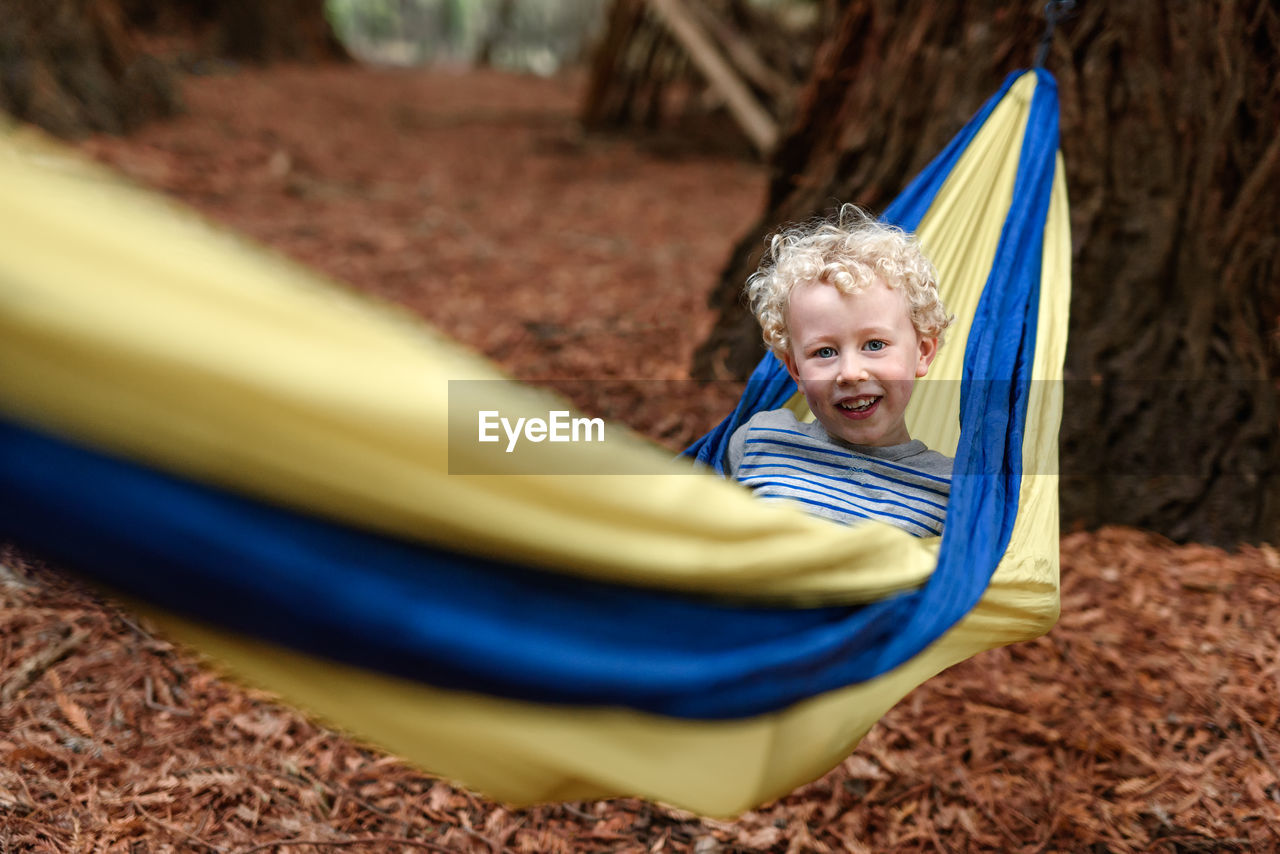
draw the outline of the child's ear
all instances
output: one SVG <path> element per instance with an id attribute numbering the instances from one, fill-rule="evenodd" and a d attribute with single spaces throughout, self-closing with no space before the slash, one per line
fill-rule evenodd
<path id="1" fill-rule="evenodd" d="M 786 368 L 792 379 L 799 385 L 799 377 L 794 357 L 790 348 L 781 353 L 774 353 Z"/>
<path id="2" fill-rule="evenodd" d="M 919 355 L 916 373 L 917 378 L 924 377 L 927 373 L 938 351 L 938 339 L 935 337 L 920 337 L 919 342 Z"/>

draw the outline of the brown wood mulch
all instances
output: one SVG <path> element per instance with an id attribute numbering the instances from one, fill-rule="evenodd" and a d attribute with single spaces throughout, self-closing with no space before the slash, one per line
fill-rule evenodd
<path id="1" fill-rule="evenodd" d="M 1062 543 L 1063 615 L 1058 627 L 1039 641 L 987 653 L 932 679 L 892 710 L 852 756 L 821 780 L 733 821 L 710 820 L 636 800 L 549 805 L 517 812 L 461 790 L 321 726 L 263 694 L 228 681 L 65 573 L 9 546 L 0 555 L 0 851 L 477 852 L 963 852 L 1263 852 L 1280 850 L 1280 556 L 1271 545 L 1224 551 L 1119 528 L 1069 534 Z M 678 447 L 714 422 L 737 394 L 735 385 L 702 387 L 683 382 L 690 353 L 711 320 L 703 301 L 730 246 L 758 209 L 765 177 L 758 166 L 688 150 L 677 140 L 592 140 L 577 134 L 573 120 L 577 80 L 285 68 L 189 80 L 190 114 L 123 140 L 93 139 L 82 146 L 96 157 L 342 280 L 410 307 L 519 376 L 559 385 L 582 406 L 626 421 L 669 447 Z M 611 383 L 570 383 L 565 377 L 609 379 Z M 663 380 L 660 407 L 651 381 Z"/>
<path id="2" fill-rule="evenodd" d="M 11 549 L 4 554 L 4 636 L 0 718 L 0 850 L 63 851 L 472 851 L 559 852 L 658 851 L 1280 851 L 1280 591 L 1280 551 L 1246 547 L 1233 554 L 1202 546 L 1180 546 L 1128 529 L 1072 534 L 1063 543 L 1063 619 L 1047 638 L 980 656 L 927 682 L 897 706 L 839 768 L 792 795 L 731 821 L 706 820 L 635 800 L 553 805 L 518 812 L 505 809 L 329 731 L 264 695 L 223 679 L 72 580 Z"/>

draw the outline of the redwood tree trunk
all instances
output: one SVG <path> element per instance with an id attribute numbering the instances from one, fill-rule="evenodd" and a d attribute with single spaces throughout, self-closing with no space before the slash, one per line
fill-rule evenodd
<path id="1" fill-rule="evenodd" d="M 325 0 L 166 0 L 162 4 L 151 0 L 121 0 L 129 26 L 157 38 L 159 46 L 172 53 L 176 48 L 187 60 L 214 57 L 264 64 L 279 61 L 310 62 L 345 61 L 351 57 L 333 31 L 325 14 Z"/>
<path id="2" fill-rule="evenodd" d="M 171 114 L 180 108 L 180 100 L 169 72 L 157 61 L 139 52 L 126 26 L 118 0 L 0 0 L 0 110 L 68 138 L 96 131 L 123 133 L 154 117 Z"/>
<path id="3" fill-rule="evenodd" d="M 1156 530 L 1174 538 L 1226 543 L 1280 536 L 1280 287 L 1280 196 L 1280 70 L 1274 45 L 1280 42 L 1280 11 L 1268 0 L 1196 0 L 1187 4 L 1087 3 L 1059 29 L 1046 64 L 1059 80 L 1062 100 L 1062 136 L 1072 207 L 1074 286 L 1063 431 L 1063 518 L 1066 525 L 1128 524 Z M 765 235 L 780 224 L 826 212 L 837 199 L 880 210 L 946 142 L 1010 71 L 1031 64 L 1043 26 L 1038 4 L 852 1 L 819 55 L 793 124 L 776 153 L 766 210 L 731 256 L 713 298 L 721 320 L 695 358 L 697 376 L 744 376 L 762 352 L 758 331 L 738 295 L 755 264 Z"/>
<path id="4" fill-rule="evenodd" d="M 324 0 L 219 0 L 215 3 L 218 28 L 215 52 L 222 56 L 260 63 L 283 61 L 318 62 L 348 60 L 350 56 L 333 33 L 324 12 Z"/>
<path id="5" fill-rule="evenodd" d="M 125 133 L 153 118 L 174 114 L 182 107 L 174 74 L 163 62 L 145 54 L 139 47 L 138 36 L 180 41 L 192 52 L 257 62 L 339 60 L 349 58 L 324 16 L 324 0 L 175 0 L 162 4 L 137 0 L 0 0 L 0 110 L 67 138 L 98 131 Z"/>

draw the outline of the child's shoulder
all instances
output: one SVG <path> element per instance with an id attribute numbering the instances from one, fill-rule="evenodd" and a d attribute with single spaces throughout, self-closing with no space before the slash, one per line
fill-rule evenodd
<path id="1" fill-rule="evenodd" d="M 769 433 L 774 440 L 785 440 L 788 434 L 807 437 L 812 440 L 826 441 L 825 431 L 818 424 L 800 421 L 790 409 L 778 409 L 757 412 L 734 430 L 727 447 L 725 462 L 728 474 L 735 473 L 744 455 L 748 436 L 754 432 L 757 436 Z"/>
<path id="2" fill-rule="evenodd" d="M 801 421 L 791 409 L 783 408 L 758 412 L 753 415 L 736 430 L 734 436 L 744 442 L 749 433 L 764 434 L 773 434 L 778 440 L 785 440 L 788 435 L 807 437 L 811 440 L 823 443 L 830 443 L 830 437 L 817 421 Z"/>
<path id="3" fill-rule="evenodd" d="M 781 408 L 758 412 L 746 421 L 740 429 L 745 430 L 777 431 L 802 434 L 817 440 L 827 442 L 832 441 L 825 430 L 817 420 L 801 420 L 791 409 Z"/>

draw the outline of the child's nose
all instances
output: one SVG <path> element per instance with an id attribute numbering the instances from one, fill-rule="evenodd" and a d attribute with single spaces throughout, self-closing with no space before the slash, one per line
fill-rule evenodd
<path id="1" fill-rule="evenodd" d="M 845 354 L 840 361 L 837 381 L 846 384 L 850 384 L 867 380 L 869 375 L 862 359 L 856 354 Z"/>

